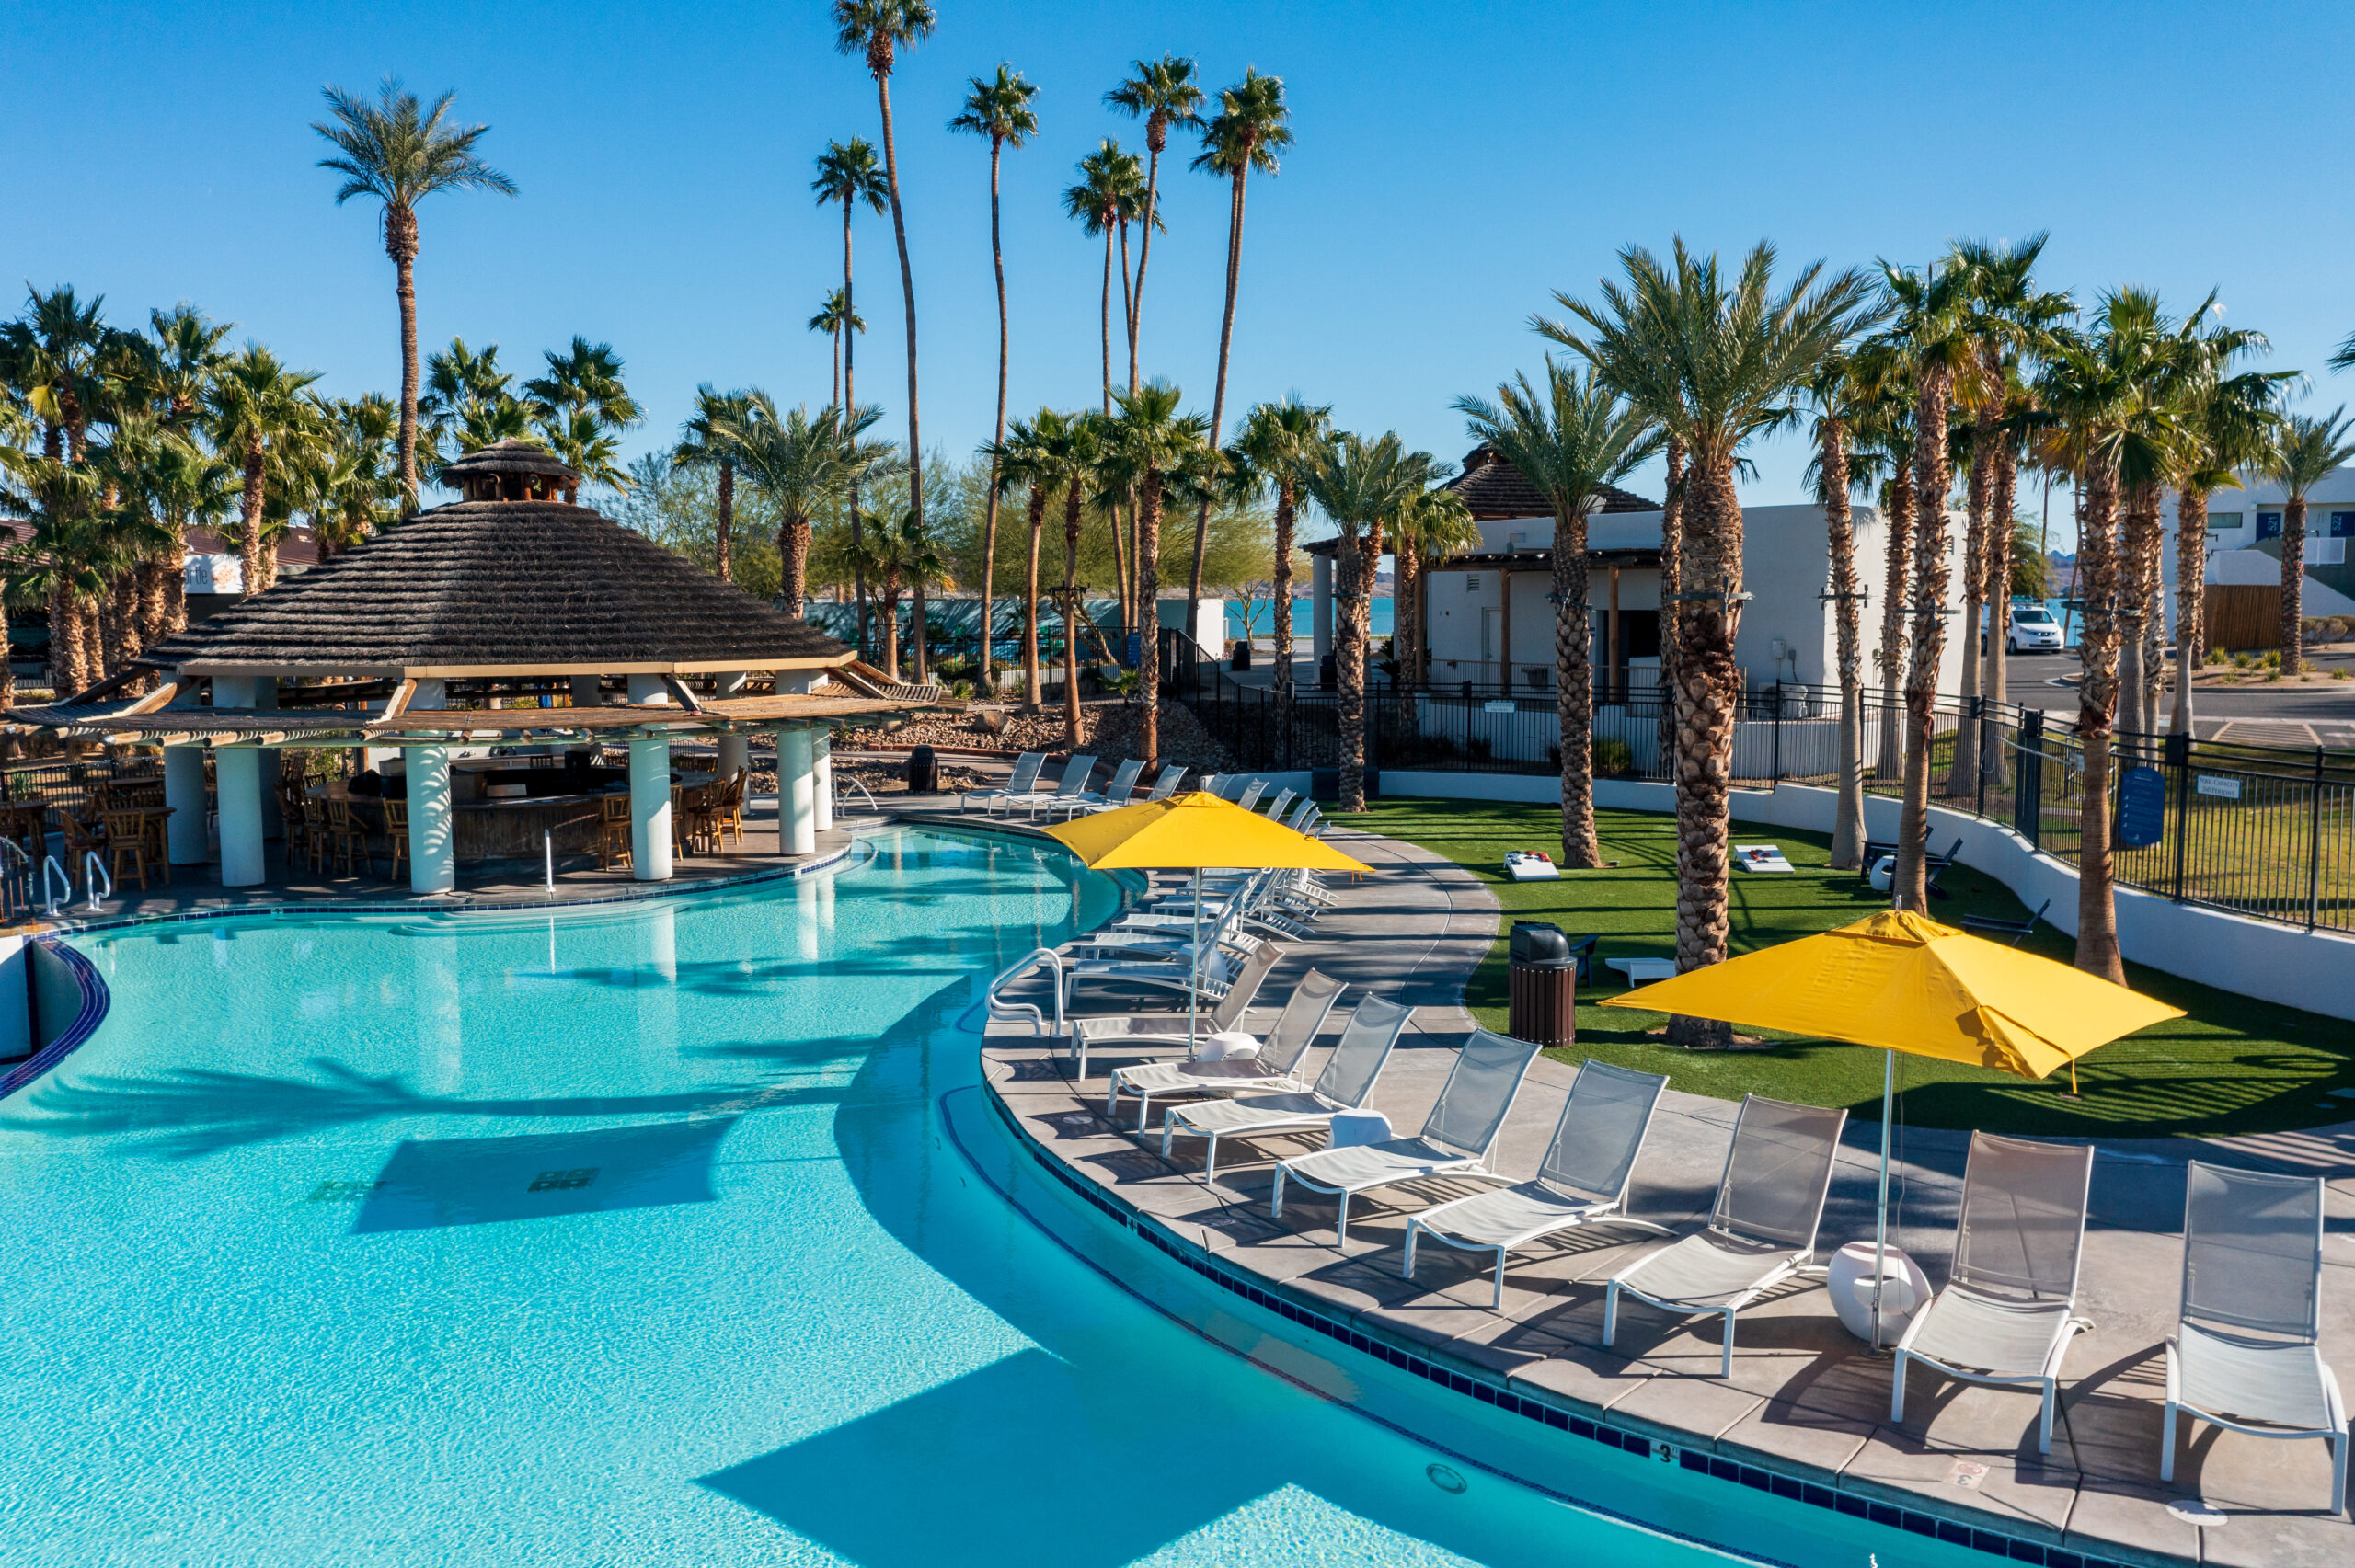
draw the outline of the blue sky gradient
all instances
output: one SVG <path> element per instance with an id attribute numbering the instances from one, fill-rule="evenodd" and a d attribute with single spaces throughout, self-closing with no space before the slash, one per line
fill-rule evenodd
<path id="1" fill-rule="evenodd" d="M 1298 141 L 1278 177 L 1251 184 L 1229 412 L 1296 388 L 1355 429 L 1389 429 L 1452 459 L 1468 444 L 1450 400 L 1543 360 L 1525 321 L 1558 290 L 1587 292 L 1627 242 L 1736 250 L 1770 236 L 1790 261 L 1924 260 L 1952 236 L 2052 233 L 2045 276 L 2085 298 L 2131 280 L 2182 307 L 2221 286 L 2234 321 L 2272 337 L 2274 367 L 2312 370 L 2355 325 L 2355 223 L 2338 132 L 2355 14 L 2343 6 L 1705 5 L 984 5 L 942 0 L 940 27 L 892 84 L 922 335 L 925 444 L 962 453 L 990 434 L 997 349 L 982 143 L 945 131 L 970 77 L 1007 60 L 1040 86 L 1040 137 L 1007 157 L 1005 191 L 1014 411 L 1096 401 L 1100 253 L 1058 207 L 1076 159 L 1108 133 L 1142 151 L 1142 131 L 1099 101 L 1132 57 L 1192 52 L 1213 86 L 1255 65 L 1286 79 Z M 398 385 L 392 278 L 367 207 L 336 208 L 314 133 L 321 83 L 369 89 L 389 70 L 494 127 L 483 149 L 523 194 L 437 196 L 421 209 L 420 341 L 496 341 L 518 367 L 578 332 L 615 344 L 650 418 L 627 439 L 633 453 L 671 440 L 699 381 L 767 386 L 783 403 L 827 398 L 827 345 L 803 325 L 839 273 L 839 222 L 808 195 L 811 158 L 830 137 L 878 136 L 874 90 L 858 62 L 837 55 L 821 3 L 784 6 L 10 6 L 0 17 L 0 279 L 101 292 L 119 321 L 186 297 L 350 395 Z M 1145 315 L 1145 366 L 1209 407 L 1223 279 L 1224 190 L 1184 168 L 1185 139 L 1174 142 Z M 902 330 L 889 219 L 859 219 L 864 395 L 904 432 Z M 1763 446 L 1746 500 L 1798 500 L 1804 453 L 1788 440 Z M 2306 402 L 2327 408 L 2355 394 L 2355 380 L 2317 374 Z"/>

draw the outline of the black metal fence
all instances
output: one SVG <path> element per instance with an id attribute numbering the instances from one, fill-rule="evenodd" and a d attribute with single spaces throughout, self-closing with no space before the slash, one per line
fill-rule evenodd
<path id="1" fill-rule="evenodd" d="M 2115 738 L 2108 796 L 2118 883 L 2187 902 L 2309 927 L 2355 932 L 2355 754 L 2130 735 Z M 2073 864 L 2078 859 L 2084 796 L 2083 741 L 2066 717 L 2016 705 L 1946 698 L 1934 704 L 1930 795 L 1934 805 L 2006 824 L 2036 848 Z M 1366 770 L 1552 775 L 1560 768 L 1558 705 L 1554 692 L 1470 685 L 1401 692 L 1379 677 L 1363 699 Z M 1339 694 L 1332 691 L 1243 685 L 1208 660 L 1182 660 L 1163 684 L 1245 770 L 1337 769 L 1342 757 Z M 1836 689 L 1781 683 L 1749 690 L 1737 705 L 1731 762 L 1735 787 L 1836 786 L 1841 770 L 1840 700 Z M 1649 688 L 1595 692 L 1592 755 L 1597 778 L 1667 783 L 1671 758 L 1661 738 L 1661 692 Z M 1902 695 L 1874 688 L 1865 692 L 1857 742 L 1867 792 L 1901 795 L 1907 718 Z M 2135 809 L 2120 813 L 2121 795 L 2131 790 Z"/>

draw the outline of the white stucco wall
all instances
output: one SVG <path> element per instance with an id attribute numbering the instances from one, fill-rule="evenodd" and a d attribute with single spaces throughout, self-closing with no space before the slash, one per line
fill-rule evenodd
<path id="1" fill-rule="evenodd" d="M 2226 990 L 2337 1018 L 2355 1020 L 2355 937 L 2257 920 L 2174 902 L 2157 895 L 2120 887 L 2115 895 L 2120 950 L 2130 961 Z M 1935 806 L 1930 808 L 1930 840 L 1941 849 L 1959 839 L 1959 860 L 2003 883 L 2031 910 L 2046 904 L 2042 919 L 2067 935 L 2076 933 L 2078 876 L 2073 865 L 2033 850 L 2023 837 L 2005 826 Z M 1384 770 L 1378 786 L 1382 795 L 1559 804 L 1558 778 Z M 1774 790 L 1732 792 L 1734 820 L 1828 834 L 1833 824 L 1837 795 L 1830 789 L 1787 784 Z M 1594 791 L 1598 807 L 1664 813 L 1674 809 L 1673 789 L 1665 784 L 1598 779 Z M 1896 837 L 1900 802 L 1890 796 L 1867 796 L 1867 836 L 1887 841 Z"/>

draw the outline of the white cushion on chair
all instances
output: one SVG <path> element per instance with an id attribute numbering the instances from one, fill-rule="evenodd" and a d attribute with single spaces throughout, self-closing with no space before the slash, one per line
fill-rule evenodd
<path id="1" fill-rule="evenodd" d="M 1200 1041 L 1196 1054 L 1198 1060 L 1246 1059 L 1258 1057 L 1261 1045 L 1257 1037 L 1239 1030 L 1209 1034 Z"/>
<path id="2" fill-rule="evenodd" d="M 1338 1149 L 1386 1142 L 1394 1136 L 1387 1116 L 1376 1111 L 1351 1110 L 1336 1113 L 1331 1120 L 1329 1147 Z"/>

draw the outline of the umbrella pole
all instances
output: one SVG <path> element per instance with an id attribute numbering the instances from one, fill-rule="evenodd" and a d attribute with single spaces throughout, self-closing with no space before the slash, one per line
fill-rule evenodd
<path id="1" fill-rule="evenodd" d="M 1882 1350 L 1880 1322 L 1887 1242 L 1894 1049 L 1885 1049 L 1884 1081 L 1874 1276 L 1870 1305 L 1872 1350 L 1877 1354 Z"/>
<path id="2" fill-rule="evenodd" d="M 1202 975 L 1202 953 L 1200 948 L 1201 893 L 1201 871 L 1198 864 L 1193 873 L 1192 973 L 1189 989 L 1189 1059 L 1197 1054 L 1198 1047 L 1196 1038 L 1198 1023 L 1200 987 Z"/>

